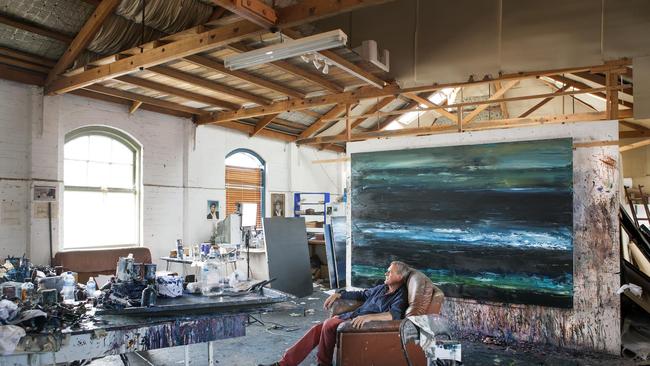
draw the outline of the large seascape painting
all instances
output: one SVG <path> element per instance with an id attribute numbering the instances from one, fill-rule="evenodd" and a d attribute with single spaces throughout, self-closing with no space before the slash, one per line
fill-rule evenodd
<path id="1" fill-rule="evenodd" d="M 572 180 L 572 139 L 567 139 L 546 140 L 361 153 L 352 154 L 352 285 L 362 287 L 372 286 L 383 279 L 385 269 L 391 260 L 401 260 L 424 272 L 449 296 L 507 303 L 516 303 L 571 308 L 573 295 Z"/>

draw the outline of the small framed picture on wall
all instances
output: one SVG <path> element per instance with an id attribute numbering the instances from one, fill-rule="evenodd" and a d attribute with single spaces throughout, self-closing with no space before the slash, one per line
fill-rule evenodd
<path id="1" fill-rule="evenodd" d="M 271 193 L 272 213 L 271 217 L 284 217 L 285 215 L 285 194 L 283 193 Z"/>
<path id="2" fill-rule="evenodd" d="M 208 200 L 207 203 L 207 210 L 208 208 L 207 219 L 210 220 L 215 220 L 219 219 L 219 201 L 213 200 Z"/>

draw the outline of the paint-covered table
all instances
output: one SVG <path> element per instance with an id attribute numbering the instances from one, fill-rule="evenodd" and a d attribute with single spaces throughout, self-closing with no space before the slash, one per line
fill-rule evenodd
<path id="1" fill-rule="evenodd" d="M 193 311 L 186 306 L 188 297 L 180 298 L 185 305 L 176 309 L 169 307 L 174 313 L 168 312 L 161 316 L 160 312 L 136 315 L 96 315 L 93 320 L 83 324 L 80 329 L 67 330 L 55 335 L 29 335 L 22 338 L 16 353 L 0 357 L 0 365 L 47 365 L 128 353 L 201 343 L 207 343 L 209 365 L 215 364 L 212 355 L 213 341 L 236 337 L 245 336 L 245 327 L 249 314 L 261 311 L 273 304 L 287 300 L 287 294 L 264 287 L 262 294 L 252 294 L 236 297 L 227 297 L 195 298 L 203 305 Z M 207 299 L 212 300 L 212 306 L 206 306 Z"/>

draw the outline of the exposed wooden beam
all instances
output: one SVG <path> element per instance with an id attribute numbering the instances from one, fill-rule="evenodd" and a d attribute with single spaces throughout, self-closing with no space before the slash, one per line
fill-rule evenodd
<path id="1" fill-rule="evenodd" d="M 195 64 L 221 73 L 227 75 L 232 76 L 257 86 L 271 90 L 289 96 L 297 98 L 304 98 L 305 94 L 301 92 L 270 81 L 239 70 L 230 70 L 225 67 L 222 62 L 207 57 L 196 55 L 184 57 L 185 60 Z"/>
<path id="2" fill-rule="evenodd" d="M 385 129 L 386 127 L 399 118 L 400 118 L 401 115 L 393 115 L 389 116 L 384 120 L 378 123 L 377 128 L 373 131 L 381 131 Z M 404 106 L 399 110 L 401 110 L 406 111 L 414 109 L 418 109 L 416 108 L 421 104 L 415 101 L 410 101 Z"/>
<path id="3" fill-rule="evenodd" d="M 287 128 L 295 130 L 299 133 L 303 131 L 304 131 L 307 126 L 303 124 L 283 119 L 277 118 L 275 118 L 272 123 L 273 124 L 281 126 Z"/>
<path id="4" fill-rule="evenodd" d="M 632 138 L 637 138 L 650 137 L 650 131 L 620 131 L 619 134 L 619 139 Z"/>
<path id="5" fill-rule="evenodd" d="M 133 101 L 131 107 L 129 109 L 129 114 L 133 114 L 143 103 L 139 101 Z"/>
<path id="6" fill-rule="evenodd" d="M 282 70 L 319 86 L 330 92 L 335 93 L 343 92 L 343 87 L 338 85 L 315 73 L 307 70 L 283 60 L 270 63 L 272 65 Z M 242 43 L 234 43 L 227 46 L 232 50 L 238 52 L 245 52 L 254 49 Z"/>
<path id="7" fill-rule="evenodd" d="M 538 117 L 515 118 L 482 122 L 478 122 L 463 129 L 466 131 L 475 131 L 489 129 L 495 129 L 533 125 L 563 123 L 585 121 L 607 120 L 605 112 L 591 112 L 586 113 L 567 115 Z M 433 126 L 384 131 L 374 131 L 354 134 L 350 137 L 352 141 L 361 141 L 375 138 L 405 136 L 433 134 L 434 133 L 454 133 L 458 132 L 458 126 L 454 125 L 434 125 Z M 299 139 L 295 142 L 300 145 L 307 144 L 312 145 L 316 144 L 345 142 L 345 138 L 337 136 L 328 136 L 314 137 L 306 139 Z M 630 110 L 621 111 L 622 116 L 630 117 L 632 114 Z"/>
<path id="8" fill-rule="evenodd" d="M 382 89 L 373 88 L 366 90 L 358 90 L 336 94 L 274 103 L 271 107 L 265 107 L 248 108 L 240 111 L 215 113 L 199 118 L 199 123 L 218 123 L 229 120 L 242 119 L 287 111 L 295 111 L 308 109 L 325 105 L 355 103 L 360 100 L 409 93 L 431 92 L 445 88 L 474 86 L 494 82 L 495 80 L 483 79 L 485 80 L 455 83 L 439 84 L 428 86 L 400 89 L 392 85 L 386 87 Z M 541 76 L 556 75 L 563 72 L 592 71 L 599 71 L 620 68 L 630 61 L 626 59 L 613 64 L 549 70 L 502 75 L 499 80 L 505 80 L 509 81 L 540 77 Z M 465 105 L 489 104 L 534 98 L 529 97 L 521 98 L 503 98 L 498 100 L 473 102 Z M 602 88 L 590 88 L 588 92 L 604 91 Z M 565 92 L 571 94 L 579 94 L 583 91 L 577 93 L 571 92 Z M 543 98 L 551 95 L 538 95 Z M 451 108 L 452 104 L 444 107 Z"/>
<path id="9" fill-rule="evenodd" d="M 618 95 L 619 91 L 615 89 L 611 89 L 618 85 L 618 78 L 619 74 L 612 72 L 606 72 L 606 86 L 609 88 L 605 91 L 606 93 L 606 113 L 610 119 L 618 119 L 619 111 L 619 97 Z"/>
<path id="10" fill-rule="evenodd" d="M 497 100 L 502 96 L 509 90 L 515 86 L 520 80 L 513 80 L 505 83 L 505 85 L 488 98 L 488 101 L 492 101 Z M 489 107 L 490 104 L 482 104 L 473 111 L 463 118 L 462 123 L 463 125 L 467 124 L 471 122 L 484 110 Z"/>
<path id="11" fill-rule="evenodd" d="M 579 72 L 574 74 L 574 75 L 597 84 L 604 86 L 606 85 L 606 77 L 600 74 L 596 74 L 587 72 Z M 628 88 L 623 90 L 622 93 L 625 94 L 632 96 L 633 94 L 633 88 L 632 86 Z"/>
<path id="12" fill-rule="evenodd" d="M 29 70 L 47 74 L 50 69 L 47 67 L 36 64 L 11 57 L 2 55 L 0 55 L 0 63 L 2 63 L 18 67 Z"/>
<path id="13" fill-rule="evenodd" d="M 559 82 L 565 84 L 569 85 L 574 88 L 580 90 L 586 89 L 590 89 L 591 86 L 575 80 L 559 75 L 546 75 L 545 77 Z M 592 93 L 587 93 L 602 99 L 604 101 L 606 101 L 606 94 L 602 92 L 594 92 Z M 619 103 L 624 106 L 629 108 L 633 108 L 633 104 L 629 102 L 625 101 L 619 99 Z M 626 85 L 626 89 L 632 86 L 630 85 Z"/>
<path id="14" fill-rule="evenodd" d="M 268 115 L 261 118 L 260 119 L 255 126 L 253 132 L 250 133 L 250 137 L 252 137 L 258 134 L 275 119 L 278 115 L 279 114 L 271 114 L 273 115 Z"/>
<path id="15" fill-rule="evenodd" d="M 141 68 L 149 68 L 175 59 L 211 49 L 245 37 L 261 32 L 259 27 L 247 21 L 241 21 L 236 23 L 208 31 L 164 45 L 156 47 L 134 55 L 70 76 L 63 77 L 53 81 L 46 90 L 47 94 L 58 94 L 81 88 L 94 83 L 113 78 L 133 72 Z"/>
<path id="16" fill-rule="evenodd" d="M 0 78 L 17 82 L 33 85 L 43 86 L 45 82 L 45 73 L 40 73 L 34 72 L 22 69 L 12 66 L 8 65 L 0 64 Z"/>
<path id="17" fill-rule="evenodd" d="M 60 41 L 67 44 L 73 41 L 73 37 L 41 26 L 24 20 L 20 20 L 13 17 L 4 13 L 0 13 L 0 23 L 1 23 L 20 29 L 43 36 Z"/>
<path id="18" fill-rule="evenodd" d="M 246 20 L 241 20 L 220 27 L 185 36 L 180 39 L 149 49 L 137 54 L 70 76 L 63 77 L 53 81 L 46 90 L 46 94 L 59 94 L 85 87 L 94 83 L 113 78 L 133 72 L 139 69 L 159 65 L 169 61 L 223 46 L 265 32 L 263 28 Z M 320 18 L 334 15 L 346 11 L 350 11 L 359 7 L 372 5 L 383 2 L 382 0 L 319 0 L 317 5 L 303 2 L 283 8 L 283 15 L 279 17 L 279 27 L 289 27 L 310 22 Z"/>
<path id="19" fill-rule="evenodd" d="M 134 101 L 139 101 L 143 103 L 160 107 L 184 112 L 196 115 L 200 115 L 206 113 L 203 110 L 186 106 L 161 99 L 151 97 L 118 89 L 106 87 L 102 85 L 96 84 L 85 87 L 85 89 L 99 93 Z"/>
<path id="20" fill-rule="evenodd" d="M 509 117 L 509 110 L 508 110 L 506 102 L 502 102 L 500 103 L 499 103 L 502 116 L 504 119 L 508 119 Z M 495 90 L 496 91 L 498 91 L 503 88 L 501 82 L 498 81 L 494 82 Z"/>
<path id="21" fill-rule="evenodd" d="M 641 141 L 621 146 L 619 149 L 620 152 L 623 152 L 631 150 L 650 145 L 650 139 L 646 139 Z"/>
<path id="22" fill-rule="evenodd" d="M 340 104 L 335 106 L 326 113 L 324 115 L 309 126 L 297 137 L 301 139 L 310 137 L 316 133 L 327 124 L 326 119 L 334 117 L 337 117 L 346 110 L 346 106 L 344 104 Z"/>
<path id="23" fill-rule="evenodd" d="M 99 93 L 88 90 L 82 89 L 78 89 L 70 93 L 72 94 L 94 99 L 108 102 L 115 103 L 127 106 L 127 108 L 131 108 L 135 102 L 131 100 L 104 94 Z M 139 108 L 139 109 L 151 111 L 163 114 L 170 115 L 183 118 L 191 118 L 194 116 L 192 114 L 180 111 L 165 108 L 153 105 L 143 104 Z"/>
<path id="24" fill-rule="evenodd" d="M 378 88 L 382 88 L 387 85 L 387 82 L 349 61 L 330 50 L 319 51 L 318 53 L 332 62 L 336 66 L 350 74 L 369 84 Z M 291 38 L 296 39 L 302 38 L 302 35 L 297 31 L 290 29 L 285 29 L 281 32 Z"/>
<path id="25" fill-rule="evenodd" d="M 412 94 L 404 94 L 405 97 L 417 102 L 428 107 L 442 107 L 442 106 L 432 102 L 426 98 L 424 98 L 416 94 L 410 93 Z M 454 114 L 449 112 L 445 109 L 442 108 L 435 111 L 441 115 L 453 121 L 457 118 Z"/>
<path id="26" fill-rule="evenodd" d="M 222 7 L 241 17 L 267 29 L 273 27 L 277 24 L 278 20 L 277 14 L 273 8 L 260 0 L 213 0 L 211 2 L 215 5 Z"/>
<path id="27" fill-rule="evenodd" d="M 552 97 L 547 97 L 536 104 L 521 114 L 520 113 L 519 118 L 527 117 L 528 116 L 549 102 L 554 98 Z M 569 88 L 571 86 L 567 85 L 564 85 L 564 86 L 556 91 L 557 95 L 563 92 Z"/>
<path id="28" fill-rule="evenodd" d="M 51 69 L 56 63 L 56 61 L 37 55 L 20 51 L 5 47 L 0 46 L 0 55 L 24 61 L 46 67 Z"/>
<path id="29" fill-rule="evenodd" d="M 147 70 L 163 75 L 186 82 L 193 85 L 198 86 L 224 94 L 245 101 L 250 101 L 260 105 L 265 105 L 271 102 L 269 99 L 265 98 L 237 89 L 224 85 L 208 79 L 202 78 L 198 76 L 169 67 L 161 66 L 155 66 L 150 68 Z M 231 106 L 227 109 L 238 109 L 235 104 L 231 103 Z"/>
<path id="30" fill-rule="evenodd" d="M 648 128 L 642 125 L 637 124 L 632 122 L 624 121 L 619 121 L 620 124 L 638 131 L 650 131 L 650 128 Z"/>
<path id="31" fill-rule="evenodd" d="M 205 95 L 174 87 L 142 78 L 125 75 L 115 79 L 122 82 L 142 87 L 173 96 L 181 97 L 190 101 L 194 101 L 217 107 L 229 109 L 238 109 L 238 105 Z"/>
<path id="32" fill-rule="evenodd" d="M 50 83 L 71 65 L 91 41 L 104 22 L 107 17 L 113 13 L 115 9 L 121 2 L 121 0 L 102 0 L 87 20 L 56 64 L 50 71 L 46 80 L 46 84 Z"/>

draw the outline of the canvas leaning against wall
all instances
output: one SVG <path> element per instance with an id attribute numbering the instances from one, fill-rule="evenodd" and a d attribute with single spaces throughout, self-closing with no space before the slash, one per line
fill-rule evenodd
<path id="1" fill-rule="evenodd" d="M 443 289 L 446 296 L 510 303 L 532 304 L 570 308 L 573 303 L 573 266 L 572 139 L 560 139 L 361 153 L 351 154 L 352 180 L 352 285 L 362 287 L 372 286 L 383 280 L 385 268 L 391 260 L 401 260 L 422 271 Z"/>

